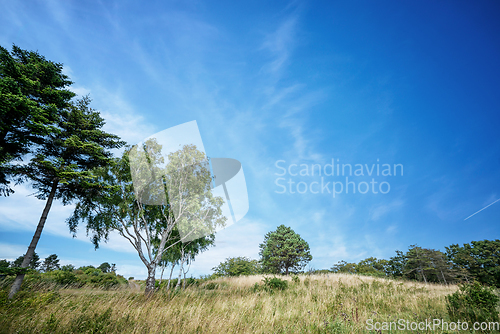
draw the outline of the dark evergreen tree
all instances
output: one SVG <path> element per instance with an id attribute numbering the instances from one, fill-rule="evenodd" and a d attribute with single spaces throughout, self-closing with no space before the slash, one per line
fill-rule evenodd
<path id="1" fill-rule="evenodd" d="M 32 186 L 37 190 L 37 199 L 46 200 L 46 204 L 31 242 L 21 267 L 28 267 L 41 234 L 54 199 L 60 199 L 65 205 L 70 203 L 75 199 L 87 196 L 94 189 L 103 187 L 92 173 L 91 170 L 95 168 L 108 165 L 113 162 L 110 149 L 121 147 L 124 143 L 115 135 L 107 133 L 102 130 L 104 122 L 99 113 L 90 107 L 90 100 L 87 96 L 78 100 L 59 112 L 56 129 L 45 137 L 44 143 L 38 149 L 35 155 L 28 164 L 18 168 L 23 178 L 32 182 Z M 9 293 L 9 299 L 19 290 L 25 274 L 18 274 Z"/>
<path id="2" fill-rule="evenodd" d="M 25 268 L 35 269 L 36 271 L 40 265 L 40 258 L 38 254 L 37 253 L 33 253 L 33 255 L 27 267 L 26 265 Z M 11 263 L 11 267 L 18 267 L 16 268 L 22 267 L 23 262 L 25 258 L 25 255 L 21 255 L 23 256 L 20 256 L 15 260 Z"/>
<path id="3" fill-rule="evenodd" d="M 287 276 L 290 270 L 297 271 L 303 269 L 308 262 L 312 260 L 308 243 L 290 228 L 283 225 L 279 225 L 276 231 L 269 232 L 265 236 L 264 242 L 260 246 L 260 250 L 261 262 L 265 271 L 276 273 L 284 272 Z"/>
<path id="4" fill-rule="evenodd" d="M 473 241 L 469 244 L 467 243 L 462 246 L 455 244 L 446 247 L 446 254 L 448 258 L 453 264 L 454 268 L 461 270 L 459 274 L 464 280 L 475 279 L 484 284 L 497 287 L 500 287 L 500 240 L 491 240 Z"/>
<path id="5" fill-rule="evenodd" d="M 56 254 L 52 254 L 45 258 L 41 266 L 41 270 L 45 272 L 47 272 L 60 269 L 59 263 L 59 259 L 58 259 Z"/>
<path id="6" fill-rule="evenodd" d="M 62 65 L 48 60 L 36 52 L 23 50 L 14 45 L 11 52 L 0 46 L 0 195 L 7 195 L 13 192 L 10 186 L 12 180 L 17 178 L 17 164 L 11 162 L 20 161 L 26 154 L 36 152 L 37 147 L 45 142 L 46 136 L 57 131 L 57 122 L 59 118 L 59 112 L 67 106 L 75 94 L 66 88 L 72 83 L 67 76 L 62 73 Z"/>

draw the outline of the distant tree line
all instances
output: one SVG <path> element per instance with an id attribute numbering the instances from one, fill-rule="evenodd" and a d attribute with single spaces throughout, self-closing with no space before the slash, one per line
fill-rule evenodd
<path id="1" fill-rule="evenodd" d="M 116 275 L 116 265 L 105 262 L 97 267 L 90 265 L 77 268 L 70 264 L 60 266 L 58 256 L 55 254 L 50 255 L 41 262 L 39 255 L 35 253 L 34 254 L 28 268 L 22 268 L 21 265 L 26 255 L 20 256 L 13 261 L 9 261 L 5 259 L 0 260 L 0 275 L 3 277 L 7 276 L 7 279 L 11 279 L 20 272 L 26 273 L 30 280 L 39 282 L 40 281 L 48 283 L 55 283 L 63 285 L 70 285 L 75 287 L 92 286 L 108 288 L 123 284 L 127 284 L 127 280 L 120 275 Z"/>
<path id="2" fill-rule="evenodd" d="M 311 269 L 309 273 L 343 273 L 395 278 L 424 282 L 447 284 L 476 281 L 482 284 L 500 288 L 500 239 L 491 240 L 473 241 L 462 246 L 455 244 L 445 247 L 445 252 L 438 250 L 421 247 L 417 245 L 411 245 L 406 252 L 398 250 L 395 255 L 387 260 L 369 257 L 356 263 L 340 261 L 328 270 L 317 270 Z M 245 257 L 230 257 L 212 269 L 215 277 L 249 275 L 270 273 L 275 274 L 300 273 L 306 264 L 312 257 L 309 252 L 309 246 L 303 239 L 290 228 L 282 225 L 275 230 L 266 234 L 264 241 L 260 246 L 261 259 L 255 260 Z"/>
<path id="3" fill-rule="evenodd" d="M 415 245 L 411 245 L 406 252 L 396 250 L 396 255 L 387 260 L 370 257 L 357 263 L 349 263 L 345 261 L 340 261 L 331 268 L 329 272 L 340 273 L 346 273 L 386 277 L 400 278 L 410 280 L 447 284 L 451 283 L 477 281 L 486 285 L 500 287 L 500 240 L 491 240 L 473 241 L 462 246 L 455 244 L 445 247 L 446 251 L 444 252 Z"/>

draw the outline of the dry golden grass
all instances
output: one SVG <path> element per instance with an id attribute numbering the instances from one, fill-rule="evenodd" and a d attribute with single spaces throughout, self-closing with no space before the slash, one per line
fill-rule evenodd
<path id="1" fill-rule="evenodd" d="M 132 290 L 110 291 L 77 289 L 73 290 L 62 290 L 55 296 L 50 292 L 2 306 L 0 332 L 65 332 L 78 333 L 82 332 L 157 333 L 366 333 L 366 320 L 370 318 L 376 321 L 387 321 L 397 319 L 407 319 L 411 321 L 438 318 L 447 318 L 444 296 L 457 290 L 455 285 L 422 284 L 351 275 L 330 274 L 326 275 L 300 276 L 300 283 L 293 283 L 290 277 L 286 278 L 289 282 L 289 288 L 284 291 L 269 292 L 261 288 L 254 289 L 256 282 L 262 286 L 262 275 L 232 278 L 221 278 L 212 282 L 220 283 L 218 289 L 208 290 L 203 287 L 191 287 L 177 293 L 166 294 L 161 292 L 148 299 L 141 292 Z"/>

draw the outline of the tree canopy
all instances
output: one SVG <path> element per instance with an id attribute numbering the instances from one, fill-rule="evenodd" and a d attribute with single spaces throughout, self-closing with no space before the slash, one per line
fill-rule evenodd
<path id="1" fill-rule="evenodd" d="M 453 263 L 456 269 L 464 270 L 473 278 L 484 284 L 486 284 L 500 288 L 500 242 L 499 238 L 494 240 L 489 240 L 473 241 L 462 245 L 454 244 L 446 248 L 446 255 Z"/>
<path id="2" fill-rule="evenodd" d="M 275 273 L 280 273 L 284 271 L 287 276 L 290 270 L 296 271 L 304 268 L 308 262 L 312 260 L 308 243 L 290 228 L 283 225 L 279 225 L 276 231 L 269 232 L 265 235 L 264 242 L 260 246 L 260 252 L 261 260 L 264 270 Z"/>
<path id="3" fill-rule="evenodd" d="M 53 271 L 56 270 L 60 269 L 59 263 L 59 259 L 58 259 L 56 254 L 52 254 L 45 258 L 41 265 L 41 270 L 45 272 Z"/>
<path id="4" fill-rule="evenodd" d="M 40 258 L 38 254 L 36 253 L 34 253 L 31 259 L 27 268 L 34 269 L 38 269 L 40 265 Z M 22 264 L 26 254 L 20 256 L 15 260 L 11 263 L 11 267 L 21 267 Z"/>
<path id="5" fill-rule="evenodd" d="M 13 192 L 9 184 L 16 175 L 16 166 L 12 161 L 20 161 L 27 153 L 33 153 L 37 146 L 43 144 L 46 136 L 57 131 L 57 124 L 60 110 L 66 108 L 75 94 L 66 88 L 73 83 L 62 72 L 62 64 L 46 60 L 43 56 L 33 51 L 26 51 L 14 45 L 11 52 L 0 46 L 0 195 L 7 195 Z"/>

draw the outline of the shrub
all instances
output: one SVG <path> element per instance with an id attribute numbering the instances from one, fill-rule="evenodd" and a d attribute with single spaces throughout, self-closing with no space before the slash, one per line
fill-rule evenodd
<path id="1" fill-rule="evenodd" d="M 484 287 L 478 282 L 474 282 L 473 284 L 465 284 L 459 285 L 459 291 L 447 296 L 446 297 L 447 310 L 452 321 L 468 321 L 470 324 L 476 322 L 498 322 L 499 320 L 498 313 L 496 309 L 499 301 L 499 296 L 495 295 L 492 288 Z"/>
<path id="2" fill-rule="evenodd" d="M 293 283 L 297 284 L 300 283 L 300 279 L 298 275 L 292 275 L 292 279 Z"/>
<path id="3" fill-rule="evenodd" d="M 263 277 L 264 286 L 266 289 L 271 291 L 278 290 L 284 290 L 288 288 L 288 281 L 275 277 L 271 278 L 265 277 L 264 279 Z"/>
<path id="4" fill-rule="evenodd" d="M 308 277 L 304 280 L 304 284 L 307 288 L 309 286 L 310 282 L 310 278 Z"/>
<path id="5" fill-rule="evenodd" d="M 134 280 L 134 277 L 129 277 L 128 280 Z"/>
<path id="6" fill-rule="evenodd" d="M 208 290 L 212 290 L 224 288 L 228 286 L 229 285 L 225 282 L 209 282 L 204 285 L 203 286 L 204 289 Z"/>
<path id="7" fill-rule="evenodd" d="M 186 278 L 186 286 L 199 286 L 199 281 L 192 277 L 188 277 L 190 278 Z"/>
<path id="8" fill-rule="evenodd" d="M 59 270 L 54 272 L 54 280 L 58 283 L 64 285 L 73 284 L 77 282 L 78 280 L 77 276 L 71 271 L 70 271 Z"/>
<path id="9" fill-rule="evenodd" d="M 121 275 L 116 275 L 116 277 L 119 283 L 122 284 L 128 285 L 128 280 L 127 280 Z"/>
<path id="10" fill-rule="evenodd" d="M 213 290 L 217 288 L 218 288 L 219 285 L 216 283 L 214 282 L 210 282 L 206 284 L 205 283 L 204 288 L 208 290 Z"/>
<path id="11" fill-rule="evenodd" d="M 225 276 L 232 276 L 251 275 L 259 273 L 261 270 L 260 265 L 257 260 L 252 260 L 248 258 L 244 257 L 236 257 L 232 258 L 227 258 L 226 261 L 222 262 L 216 267 L 211 269 L 216 272 L 213 274 L 218 277 Z"/>
<path id="12" fill-rule="evenodd" d="M 75 267 L 73 265 L 69 264 L 70 265 L 65 265 L 61 267 L 61 270 L 66 271 L 74 271 L 75 269 Z"/>

